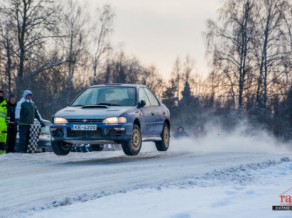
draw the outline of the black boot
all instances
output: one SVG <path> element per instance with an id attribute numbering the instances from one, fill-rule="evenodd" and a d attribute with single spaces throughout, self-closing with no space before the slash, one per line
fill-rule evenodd
<path id="1" fill-rule="evenodd" d="M 0 143 L 0 154 L 5 154 L 6 153 L 5 150 L 6 148 L 5 143 Z"/>
<path id="2" fill-rule="evenodd" d="M 0 145 L 0 150 L 3 151 L 5 150 L 5 144 L 1 142 Z"/>

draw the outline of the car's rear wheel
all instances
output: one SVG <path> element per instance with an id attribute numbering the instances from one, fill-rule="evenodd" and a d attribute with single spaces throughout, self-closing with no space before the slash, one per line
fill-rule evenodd
<path id="1" fill-rule="evenodd" d="M 91 147 L 93 151 L 102 151 L 104 149 L 104 145 L 102 144 L 92 144 Z"/>
<path id="2" fill-rule="evenodd" d="M 64 156 L 69 154 L 72 146 L 71 144 L 61 141 L 52 141 L 52 148 L 53 152 L 57 155 Z"/>
<path id="3" fill-rule="evenodd" d="M 168 150 L 170 141 L 170 133 L 169 126 L 166 124 L 165 123 L 161 134 L 161 136 L 162 140 L 160 141 L 155 142 L 156 147 L 158 151 L 164 151 Z"/>
<path id="4" fill-rule="evenodd" d="M 132 133 L 131 140 L 128 142 L 123 142 L 122 144 L 122 148 L 125 154 L 128 155 L 132 156 L 136 155 L 140 152 L 142 144 L 142 137 L 140 129 L 137 125 L 134 125 L 134 127 Z"/>

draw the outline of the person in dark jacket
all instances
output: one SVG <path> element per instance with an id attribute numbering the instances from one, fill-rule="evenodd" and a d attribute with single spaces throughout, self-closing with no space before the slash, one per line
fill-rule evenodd
<path id="1" fill-rule="evenodd" d="M 179 138 L 189 137 L 189 134 L 186 132 L 185 131 L 183 127 L 181 126 L 180 125 L 177 129 L 177 131 L 173 134 L 174 138 L 180 139 Z"/>
<path id="2" fill-rule="evenodd" d="M 42 118 L 37 109 L 37 108 L 32 100 L 32 92 L 29 90 L 25 90 L 23 96 L 23 97 L 17 104 L 15 117 L 19 127 L 19 134 L 20 140 L 18 145 L 17 146 L 16 151 L 22 153 L 26 153 L 27 148 L 29 140 L 30 126 L 34 124 L 34 119 L 36 118 L 40 123 L 43 128 L 45 125 Z"/>
<path id="3" fill-rule="evenodd" d="M 9 97 L 9 100 L 7 105 L 8 107 L 7 124 L 8 122 L 7 144 L 7 148 L 6 153 L 15 152 L 15 147 L 17 130 L 17 126 L 15 120 L 16 101 L 16 99 L 15 95 L 11 94 Z"/>

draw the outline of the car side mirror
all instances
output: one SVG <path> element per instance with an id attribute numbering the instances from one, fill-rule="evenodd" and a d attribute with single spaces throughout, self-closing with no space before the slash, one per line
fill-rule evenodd
<path id="1" fill-rule="evenodd" d="M 145 106 L 146 104 L 147 103 L 143 100 L 142 100 L 138 103 L 138 107 L 141 108 Z"/>

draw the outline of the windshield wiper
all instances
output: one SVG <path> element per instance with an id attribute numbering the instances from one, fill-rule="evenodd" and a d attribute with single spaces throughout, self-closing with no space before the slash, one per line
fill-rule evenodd
<path id="1" fill-rule="evenodd" d="M 95 108 L 93 107 L 100 108 L 107 108 L 109 106 L 121 106 L 123 105 L 108 103 L 99 103 L 95 105 L 85 105 L 79 104 L 75 105 L 71 105 L 71 107 L 75 107 L 90 108 Z"/>
<path id="2" fill-rule="evenodd" d="M 82 108 L 108 108 L 108 106 L 106 105 L 86 105 L 82 106 Z"/>
<path id="3" fill-rule="evenodd" d="M 123 105 L 109 103 L 99 103 L 95 105 L 99 105 L 112 106 L 121 106 Z"/>
<path id="4" fill-rule="evenodd" d="M 85 105 L 78 104 L 76 105 L 71 105 L 71 107 L 81 107 Z"/>

